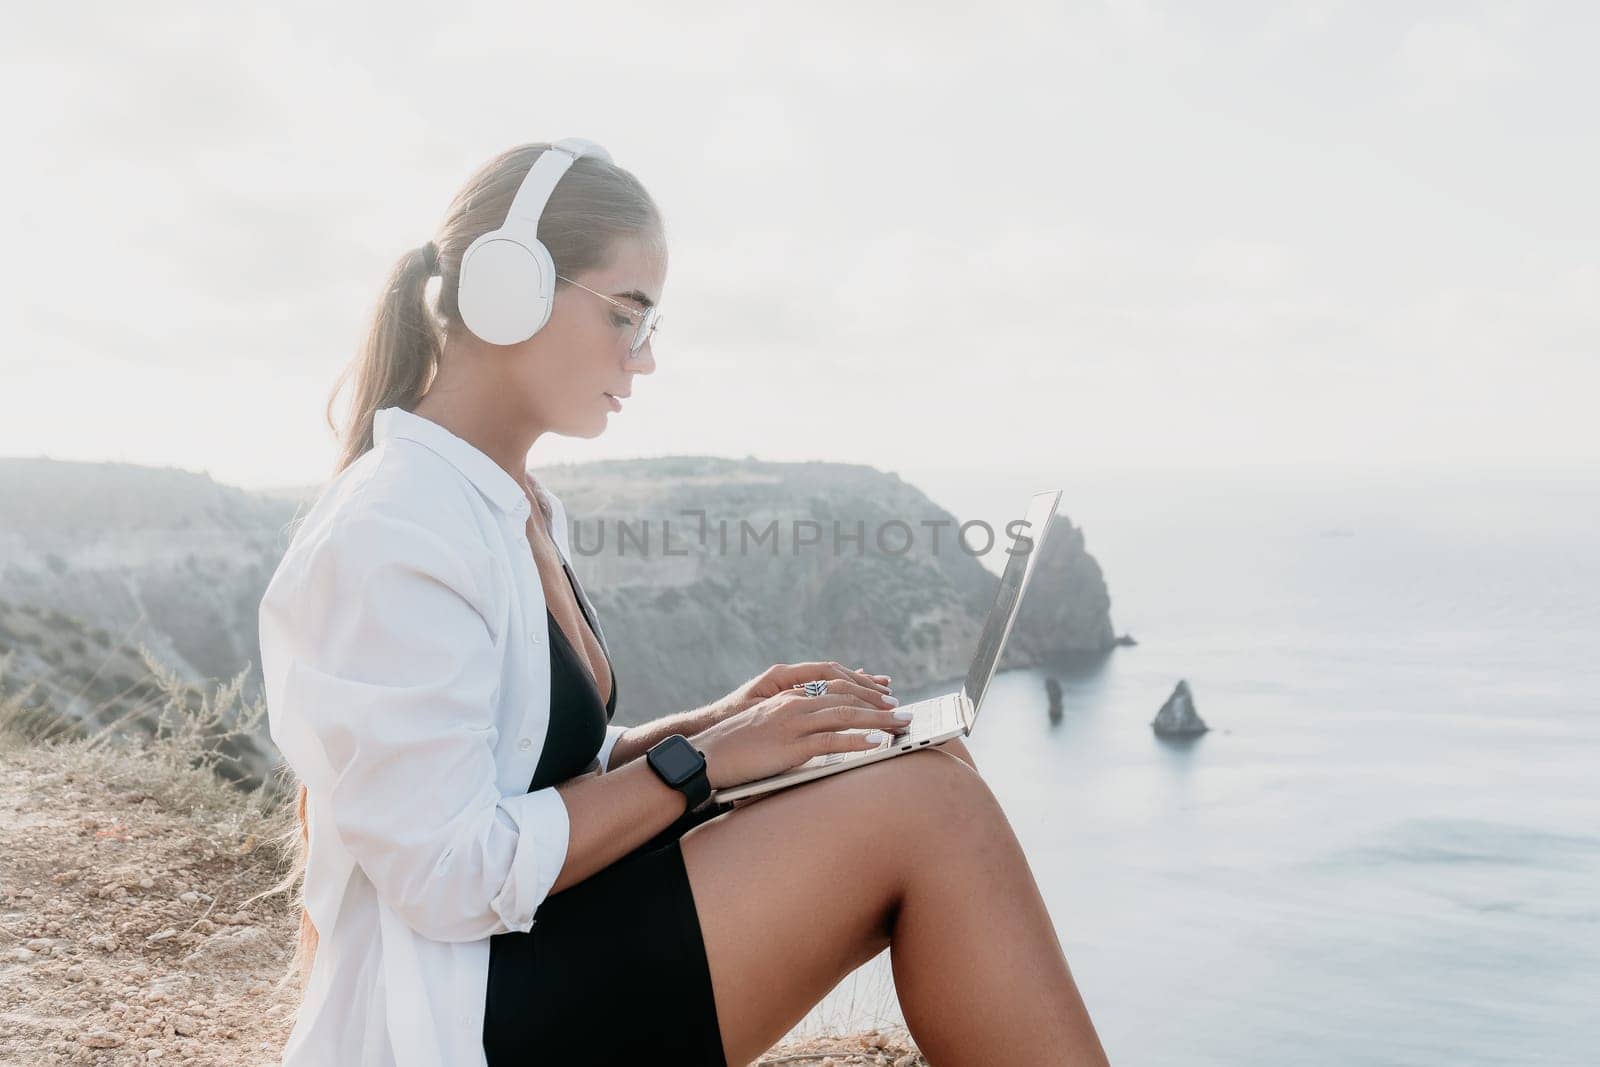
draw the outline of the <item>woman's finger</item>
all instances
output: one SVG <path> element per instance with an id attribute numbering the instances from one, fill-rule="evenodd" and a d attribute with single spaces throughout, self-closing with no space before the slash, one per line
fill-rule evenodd
<path id="1" fill-rule="evenodd" d="M 830 662 L 827 666 L 831 676 L 872 687 L 884 692 L 891 692 L 888 676 L 869 674 L 860 668 L 849 668 L 835 662 Z"/>
<path id="2" fill-rule="evenodd" d="M 856 729 L 879 729 L 894 733 L 904 732 L 909 727 L 909 720 L 898 717 L 896 708 L 882 704 L 876 696 L 835 694 L 830 693 L 816 697 L 802 697 L 796 702 L 802 709 L 802 733 L 829 732 Z"/>
<path id="3" fill-rule="evenodd" d="M 890 675 L 867 673 L 863 667 L 859 667 L 854 670 L 863 678 L 870 680 L 875 683 L 881 684 L 887 688 L 891 680 Z"/>
<path id="4" fill-rule="evenodd" d="M 836 679 L 829 679 L 827 693 L 814 699 L 825 701 L 827 696 L 848 695 L 865 699 L 880 707 L 897 707 L 899 699 L 880 687 L 864 685 L 852 679 Z M 795 689 L 803 691 L 803 686 L 796 685 Z"/>
<path id="5" fill-rule="evenodd" d="M 892 692 L 889 676 L 871 674 L 860 668 L 848 668 L 835 661 L 814 661 L 783 665 L 788 677 L 794 679 L 793 684 L 798 685 L 807 680 L 837 679 L 848 680 L 886 692 Z"/>

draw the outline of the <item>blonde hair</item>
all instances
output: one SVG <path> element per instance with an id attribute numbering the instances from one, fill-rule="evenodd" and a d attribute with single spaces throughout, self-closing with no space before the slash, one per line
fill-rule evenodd
<path id="1" fill-rule="evenodd" d="M 426 293 L 432 270 L 422 246 L 403 254 L 390 271 L 360 350 L 341 373 L 330 394 L 326 414 L 329 426 L 342 441 L 336 475 L 373 447 L 373 414 L 388 406 L 412 410 L 426 392 L 437 369 L 449 331 L 465 330 L 455 298 L 461 258 L 474 239 L 501 225 L 519 186 L 538 157 L 553 146 L 546 141 L 515 146 L 482 165 L 455 195 L 435 240 L 441 285 L 431 306 Z M 630 172 L 595 156 L 583 156 L 574 161 L 553 190 L 536 230 L 559 272 L 570 276 L 607 265 L 619 239 L 641 240 L 656 255 L 665 258 L 666 240 L 661 212 L 644 187 Z M 304 906 L 303 882 L 309 850 L 306 785 L 292 778 L 296 819 L 287 843 L 293 863 L 281 887 L 301 886 L 298 897 L 301 913 L 298 939 L 285 979 L 309 980 L 319 936 Z M 333 417 L 334 406 L 345 385 L 353 383 L 351 407 L 342 432 Z"/>

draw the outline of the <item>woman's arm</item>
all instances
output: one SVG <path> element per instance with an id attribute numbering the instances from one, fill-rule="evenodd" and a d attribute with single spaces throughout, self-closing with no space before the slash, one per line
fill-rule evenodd
<path id="1" fill-rule="evenodd" d="M 676 733 L 692 739 L 695 734 L 738 712 L 743 708 L 726 698 L 698 708 L 662 717 L 643 724 L 625 728 L 619 733 L 610 751 L 609 763 L 602 752 L 602 762 L 608 773 L 627 764 L 636 757 L 641 756 L 662 739 Z"/>
<path id="2" fill-rule="evenodd" d="M 834 660 L 774 664 L 719 700 L 698 708 L 658 719 L 646 724 L 629 728 L 609 727 L 600 757 L 603 768 L 619 767 L 650 749 L 655 743 L 675 732 L 688 738 L 801 682 L 816 679 L 838 680 L 865 692 L 886 697 L 885 706 L 894 705 L 888 676 L 867 674 L 864 670 L 847 668 Z"/>
<path id="3" fill-rule="evenodd" d="M 261 610 L 263 667 L 268 676 L 275 739 L 304 766 L 316 766 L 311 816 L 336 833 L 383 900 L 417 932 L 439 941 L 472 941 L 510 930 L 529 931 L 537 908 L 549 894 L 602 868 L 670 825 L 685 809 L 682 795 L 659 781 L 643 760 L 614 775 L 588 776 L 576 792 L 552 787 L 502 797 L 497 786 L 495 697 L 501 671 L 484 587 L 488 568 L 474 569 L 457 544 L 414 522 L 369 513 L 341 522 L 299 560 L 294 572 L 268 590 Z"/>

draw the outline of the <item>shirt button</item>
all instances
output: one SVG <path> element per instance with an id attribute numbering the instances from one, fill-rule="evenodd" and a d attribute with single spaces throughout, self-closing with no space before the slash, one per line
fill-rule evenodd
<path id="1" fill-rule="evenodd" d="M 518 740 L 518 749 L 524 751 L 528 751 L 532 746 L 531 738 L 525 737 Z"/>

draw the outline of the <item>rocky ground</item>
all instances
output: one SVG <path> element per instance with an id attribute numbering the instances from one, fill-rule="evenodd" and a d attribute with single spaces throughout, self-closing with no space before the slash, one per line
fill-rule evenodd
<path id="1" fill-rule="evenodd" d="M 268 892 L 285 873 L 276 841 L 289 826 L 285 807 L 229 787 L 215 775 L 154 754 L 77 741 L 46 745 L 0 739 L 0 1064 L 274 1064 L 289 1031 L 296 987 L 284 982 L 296 921 L 286 894 Z M 925 1064 L 902 1029 L 788 1043 L 768 1051 L 759 1064 L 891 1064 L 901 1067 Z"/>
<path id="2" fill-rule="evenodd" d="M 0 754 L 0 1030 L 0 1063 L 130 1064 L 164 1060 L 200 1064 L 272 1063 L 287 1034 L 292 1003 L 287 989 L 277 988 L 291 950 L 293 925 L 283 895 L 246 903 L 280 877 L 274 849 L 260 848 L 274 818 L 200 772 L 175 776 L 136 758 L 74 744 L 48 748 L 14 747 Z"/>

